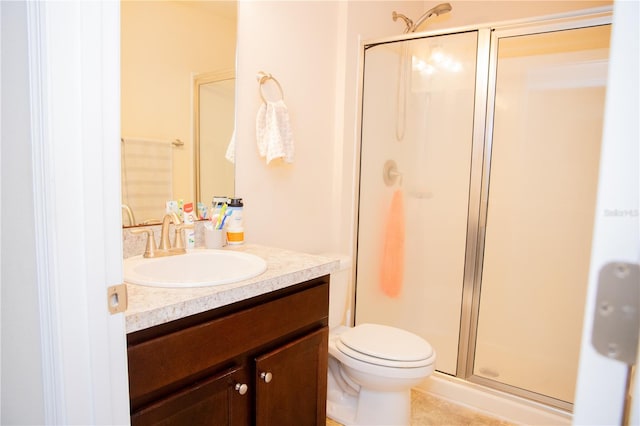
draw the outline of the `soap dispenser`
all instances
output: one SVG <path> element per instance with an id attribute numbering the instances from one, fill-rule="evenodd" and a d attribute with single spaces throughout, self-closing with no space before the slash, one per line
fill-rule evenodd
<path id="1" fill-rule="evenodd" d="M 242 198 L 231 198 L 227 209 L 231 212 L 227 227 L 227 240 L 228 244 L 233 245 L 244 244 L 243 212 L 243 202 Z"/>

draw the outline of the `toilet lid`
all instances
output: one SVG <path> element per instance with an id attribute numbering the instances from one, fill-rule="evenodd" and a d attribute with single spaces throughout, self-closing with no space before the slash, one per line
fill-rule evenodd
<path id="1" fill-rule="evenodd" d="M 422 338 L 405 330 L 400 329 L 393 327 L 375 324 L 361 324 L 345 332 L 340 335 L 340 342 L 345 346 L 355 351 L 375 358 L 403 362 L 423 361 L 429 358 L 433 355 L 433 350 L 430 344 Z"/>

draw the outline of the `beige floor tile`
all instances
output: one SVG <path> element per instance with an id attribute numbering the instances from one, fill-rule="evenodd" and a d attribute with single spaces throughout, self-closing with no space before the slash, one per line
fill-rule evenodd
<path id="1" fill-rule="evenodd" d="M 418 391 L 412 391 L 412 405 L 411 426 L 418 426 L 512 426 L 511 423 L 490 417 L 479 413 L 473 410 L 445 400 L 437 398 L 429 394 Z M 326 426 L 342 426 L 341 424 L 327 418 Z"/>

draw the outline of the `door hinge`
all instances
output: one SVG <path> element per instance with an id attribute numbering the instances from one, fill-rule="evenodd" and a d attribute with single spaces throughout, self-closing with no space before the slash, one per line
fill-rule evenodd
<path id="1" fill-rule="evenodd" d="M 113 314 L 124 312 L 127 308 L 128 301 L 127 294 L 127 289 L 126 284 L 123 283 L 121 284 L 108 287 L 107 297 L 108 303 L 108 308 L 110 313 Z"/>
<path id="2" fill-rule="evenodd" d="M 640 327 L 640 265 L 623 262 L 612 262 L 606 264 L 601 268 L 598 279 L 598 285 L 591 343 L 599 353 L 609 358 L 618 360 L 630 366 L 636 363 L 638 344 L 638 334 Z"/>
<path id="3" fill-rule="evenodd" d="M 591 343 L 597 352 L 609 358 L 624 362 L 627 366 L 627 372 L 621 425 L 626 426 L 630 424 L 632 401 L 638 397 L 633 395 L 640 325 L 640 265 L 626 262 L 610 262 L 601 268 L 598 279 L 598 285 Z"/>

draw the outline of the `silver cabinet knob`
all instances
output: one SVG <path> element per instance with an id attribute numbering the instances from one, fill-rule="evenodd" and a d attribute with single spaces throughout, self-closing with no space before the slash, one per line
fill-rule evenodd
<path id="1" fill-rule="evenodd" d="M 271 382 L 272 378 L 272 373 L 270 372 L 263 372 L 260 374 L 260 378 L 266 383 L 267 383 Z"/>
<path id="2" fill-rule="evenodd" d="M 239 394 L 242 395 L 246 394 L 248 390 L 248 388 L 247 384 L 245 384 L 237 383 L 235 386 L 235 390 L 238 391 Z"/>

